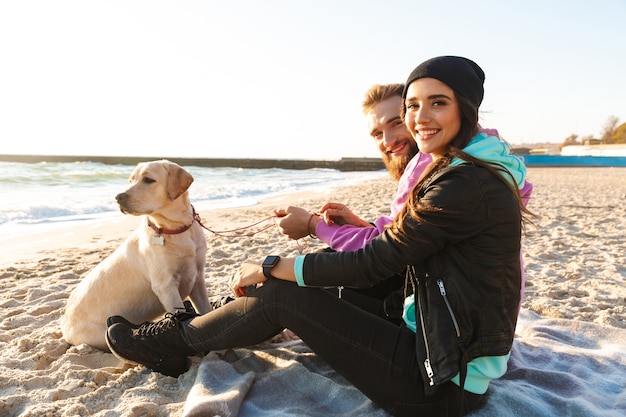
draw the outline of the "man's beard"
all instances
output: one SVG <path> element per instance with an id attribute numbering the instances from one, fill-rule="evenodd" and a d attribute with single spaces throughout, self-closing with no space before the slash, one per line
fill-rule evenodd
<path id="1" fill-rule="evenodd" d="M 393 157 L 386 153 L 383 153 L 382 156 L 383 161 L 386 168 L 394 180 L 398 181 L 403 174 L 406 167 L 409 162 L 417 153 L 417 146 L 415 149 L 411 149 L 411 152 L 407 155 Z"/>

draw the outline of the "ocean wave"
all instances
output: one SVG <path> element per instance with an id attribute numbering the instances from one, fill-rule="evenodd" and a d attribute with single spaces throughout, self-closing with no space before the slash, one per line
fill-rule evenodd
<path id="1" fill-rule="evenodd" d="M 66 219 L 92 218 L 104 214 L 112 214 L 119 210 L 114 210 L 109 206 L 96 206 L 85 208 L 75 209 L 71 209 L 67 207 L 41 205 L 30 207 L 22 211 L 6 211 L 0 213 L 0 226 L 7 224 L 32 224 L 30 225 L 52 222 L 62 221 Z"/>
<path id="2" fill-rule="evenodd" d="M 126 165 L 110 165 L 88 162 L 64 163 L 0 163 L 0 232 L 16 226 L 32 226 L 87 219 L 111 215 L 120 212 L 114 197 L 119 193 L 125 191 L 129 185 L 128 179 L 135 167 Z M 342 172 L 330 169 L 291 170 L 275 169 L 208 168 L 191 166 L 187 168 L 195 178 L 189 190 L 191 200 L 198 209 L 205 209 L 249 206 L 268 196 L 304 190 L 319 190 L 381 175 L 381 172 Z"/>

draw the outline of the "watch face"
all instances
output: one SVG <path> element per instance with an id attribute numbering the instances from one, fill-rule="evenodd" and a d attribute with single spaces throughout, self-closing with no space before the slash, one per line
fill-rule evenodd
<path id="1" fill-rule="evenodd" d="M 262 267 L 271 267 L 275 266 L 278 262 L 280 258 L 279 256 L 275 256 L 271 255 L 273 256 L 267 256 L 263 262 L 262 265 Z"/>

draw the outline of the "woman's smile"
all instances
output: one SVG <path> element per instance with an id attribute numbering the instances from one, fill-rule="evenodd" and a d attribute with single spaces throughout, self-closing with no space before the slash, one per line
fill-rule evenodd
<path id="1" fill-rule="evenodd" d="M 430 139 L 435 135 L 441 131 L 440 129 L 426 129 L 428 128 L 420 129 L 418 128 L 416 131 L 416 136 L 419 136 L 421 140 L 426 140 Z"/>

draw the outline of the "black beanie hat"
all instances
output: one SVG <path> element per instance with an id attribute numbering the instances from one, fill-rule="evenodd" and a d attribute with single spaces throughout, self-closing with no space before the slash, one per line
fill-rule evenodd
<path id="1" fill-rule="evenodd" d="M 420 78 L 434 78 L 446 84 L 453 89 L 457 93 L 468 100 L 478 108 L 482 102 L 484 94 L 484 89 L 483 84 L 485 79 L 485 75 L 482 69 L 474 62 L 466 58 L 454 56 L 441 56 L 427 60 L 415 68 L 411 73 L 406 81 L 403 93 L 403 99 L 406 98 L 408 88 L 411 83 Z"/>

